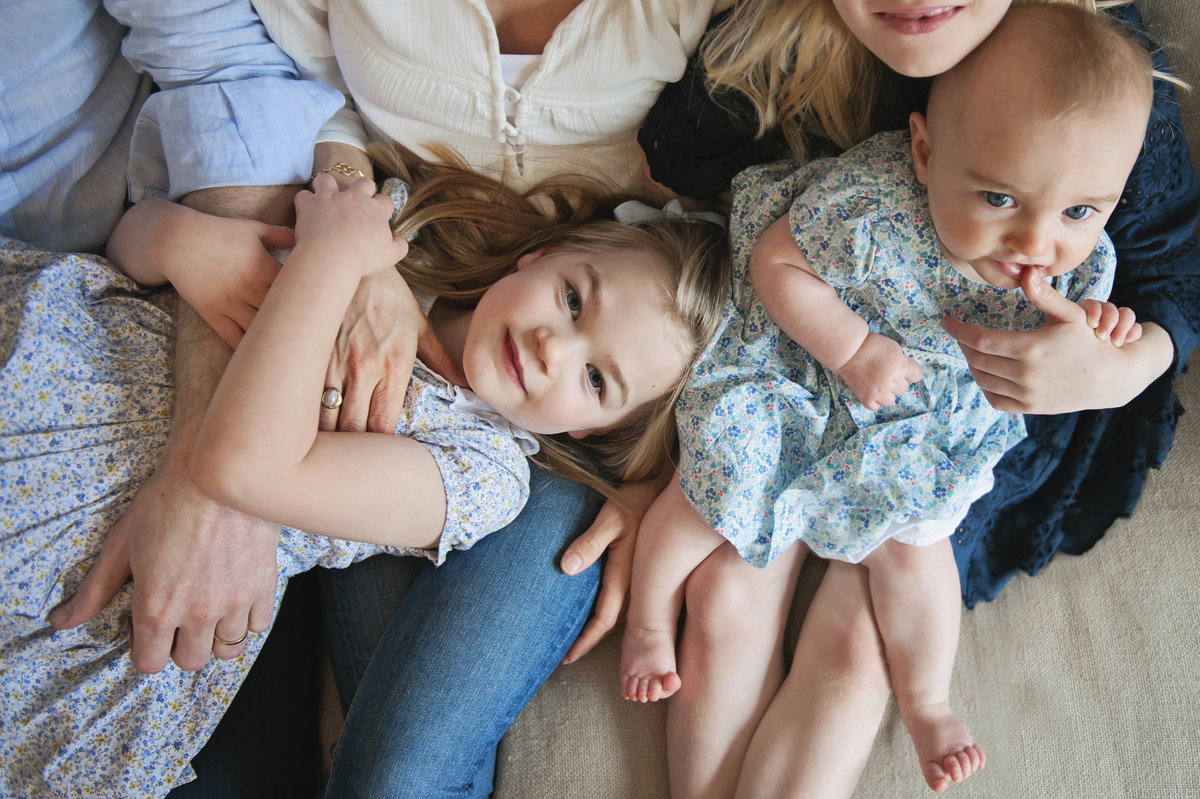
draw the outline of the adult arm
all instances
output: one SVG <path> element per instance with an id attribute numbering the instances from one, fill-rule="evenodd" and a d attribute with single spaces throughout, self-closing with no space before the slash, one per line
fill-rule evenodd
<path id="1" fill-rule="evenodd" d="M 1200 244 L 1195 233 L 1200 217 L 1200 181 L 1192 167 L 1188 145 L 1183 133 L 1175 89 L 1170 83 L 1158 80 L 1144 147 L 1128 181 L 1120 203 L 1106 226 L 1119 258 L 1111 302 L 1132 308 L 1143 328 L 1143 339 L 1119 348 L 1095 339 L 1078 309 L 1047 299 L 1048 322 L 1040 329 L 1023 333 L 987 330 L 949 320 L 943 326 L 960 341 L 976 379 L 995 406 L 1003 410 L 1045 414 L 1123 406 L 1159 379 L 1170 381 L 1179 375 L 1200 339 Z M 1127 5 L 1113 12 L 1140 28 L 1136 8 Z M 1170 71 L 1164 53 L 1154 55 L 1156 69 Z"/>
<path id="2" fill-rule="evenodd" d="M 52 613 L 49 621 L 59 629 L 84 623 L 105 607 L 130 575 L 134 578 L 132 662 L 138 669 L 149 673 L 161 670 L 169 658 L 184 670 L 199 669 L 213 652 L 224 658 L 237 656 L 245 646 L 214 646 L 215 637 L 234 642 L 247 630 L 264 632 L 271 623 L 277 575 L 275 553 L 280 526 L 239 513 L 206 498 L 191 481 L 189 463 L 195 435 L 211 395 L 229 358 L 231 351 L 186 303 L 180 302 L 177 322 L 175 364 L 175 404 L 171 435 L 156 471 L 136 495 L 130 507 L 107 536 L 100 555 L 75 594 Z M 188 205 L 202 210 L 228 209 L 248 216 L 268 215 L 276 194 L 268 188 L 200 190 L 183 199 Z"/>

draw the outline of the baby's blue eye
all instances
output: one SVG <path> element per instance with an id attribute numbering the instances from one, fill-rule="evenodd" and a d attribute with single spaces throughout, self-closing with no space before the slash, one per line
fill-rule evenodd
<path id="1" fill-rule="evenodd" d="M 568 309 L 571 313 L 573 318 L 578 316 L 582 308 L 582 300 L 577 290 L 572 286 L 568 285 L 566 289 L 565 298 L 565 302 Z"/>
<path id="2" fill-rule="evenodd" d="M 1075 205 L 1064 210 L 1064 215 L 1073 220 L 1081 220 L 1090 216 L 1093 210 L 1090 206 L 1084 205 Z"/>
<path id="3" fill-rule="evenodd" d="M 1012 200 L 1011 196 L 1006 194 L 997 192 L 987 191 L 983 192 L 985 200 L 992 206 L 998 208 L 1008 207 L 1012 204 Z"/>
<path id="4" fill-rule="evenodd" d="M 588 367 L 587 375 L 589 384 L 594 391 L 602 392 L 604 385 L 604 380 L 603 376 L 599 370 L 593 367 Z"/>

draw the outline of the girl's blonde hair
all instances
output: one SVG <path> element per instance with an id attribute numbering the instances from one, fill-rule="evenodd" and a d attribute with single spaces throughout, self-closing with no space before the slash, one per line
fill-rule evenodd
<path id="1" fill-rule="evenodd" d="M 738 92 L 750 101 L 758 116 L 758 136 L 777 127 L 782 131 L 795 158 L 807 161 L 809 136 L 824 136 L 843 149 L 865 140 L 870 134 L 870 116 L 882 70 L 878 59 L 849 31 L 830 0 L 739 0 L 729 14 L 706 37 L 700 53 L 711 91 L 719 98 L 722 91 Z M 1093 11 L 1100 7 L 1124 4 L 1128 0 L 1050 0 L 1080 5 Z"/>
<path id="2" fill-rule="evenodd" d="M 407 257 L 396 266 L 409 285 L 463 305 L 474 305 L 492 284 L 514 271 L 517 259 L 525 253 L 545 246 L 591 253 L 629 249 L 650 255 L 666 273 L 664 313 L 681 323 L 690 342 L 689 367 L 716 331 L 723 309 L 729 274 L 729 255 L 724 229 L 712 223 L 677 219 L 658 220 L 631 225 L 612 221 L 611 209 L 628 198 L 605 195 L 597 183 L 581 176 L 555 176 L 520 192 L 471 169 L 457 154 L 444 149 L 434 151 L 437 161 L 424 160 L 395 145 L 371 148 L 378 174 L 397 176 L 410 185 L 410 200 L 392 228 L 405 237 L 417 233 Z M 567 435 L 537 436 L 542 449 L 533 459 L 549 470 L 593 488 L 612 498 L 614 484 L 651 478 L 671 466 L 676 442 L 674 407 L 685 382 L 687 370 L 669 392 L 646 406 L 617 428 L 578 441 Z"/>

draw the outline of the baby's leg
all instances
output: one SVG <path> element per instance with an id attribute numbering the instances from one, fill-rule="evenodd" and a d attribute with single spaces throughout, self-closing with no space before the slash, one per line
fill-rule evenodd
<path id="1" fill-rule="evenodd" d="M 676 475 L 648 510 L 640 526 L 634 557 L 630 599 L 622 645 L 621 668 L 621 691 L 624 698 L 641 702 L 654 701 L 671 696 L 681 685 L 676 671 L 675 646 L 678 621 L 683 602 L 684 585 L 692 571 L 724 541 L 694 510 L 682 492 Z"/>
<path id="2" fill-rule="evenodd" d="M 686 584 L 687 611 L 679 647 L 679 670 L 683 685 L 668 705 L 668 751 L 672 796 L 681 799 L 727 799 L 733 794 L 752 735 L 784 678 L 783 631 L 792 602 L 796 580 L 807 548 L 801 544 L 790 548 L 761 570 L 746 563 L 726 541 L 696 569 Z"/>
<path id="3" fill-rule="evenodd" d="M 961 611 L 960 587 L 950 542 L 946 539 L 922 548 L 890 540 L 866 558 L 873 607 L 887 655 L 891 677 L 901 715 L 916 748 L 925 779 L 934 791 L 943 791 L 952 782 L 960 782 L 985 765 L 985 754 L 949 706 L 949 691 L 958 640 Z"/>
<path id="4" fill-rule="evenodd" d="M 852 795 L 870 753 L 891 692 L 885 655 L 872 611 L 866 568 L 832 560 L 803 621 L 790 671 L 755 732 L 737 786 L 736 799 L 836 799 Z"/>

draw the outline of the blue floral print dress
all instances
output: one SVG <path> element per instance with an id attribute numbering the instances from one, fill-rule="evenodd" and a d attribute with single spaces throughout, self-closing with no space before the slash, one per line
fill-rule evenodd
<path id="1" fill-rule="evenodd" d="M 71 630 L 55 631 L 45 621 L 50 610 L 74 592 L 99 552 L 106 535 L 155 468 L 170 430 L 173 391 L 174 293 L 141 289 L 101 258 L 51 253 L 0 237 L 0 687 L 0 797 L 157 797 L 194 778 L 189 762 L 211 735 L 266 639 L 252 634 L 242 657 L 212 661 L 196 672 L 183 672 L 170 663 L 160 674 L 146 675 L 134 670 L 129 657 L 132 587 L 129 583 L 95 619 Z M 386 548 L 316 536 L 285 528 L 279 541 L 276 607 L 290 576 L 318 565 L 337 568 L 379 552 L 422 555 L 440 563 L 451 549 L 465 549 L 515 517 L 528 497 L 529 470 L 526 454 L 536 450 L 536 441 L 492 413 L 479 401 L 418 364 L 396 432 L 424 442 L 438 463 L 447 492 L 447 519 L 437 550 Z"/>
<path id="2" fill-rule="evenodd" d="M 730 227 L 734 276 L 723 325 L 695 368 L 679 404 L 682 488 L 697 511 L 753 565 L 764 566 L 798 540 L 823 557 L 858 563 L 888 537 L 920 545 L 950 534 L 973 500 L 991 488 L 991 467 L 1026 434 L 1021 416 L 994 411 L 973 380 L 957 343 L 938 326 L 943 315 L 1002 330 L 1040 327 L 1043 315 L 1018 289 L 1006 290 L 965 277 L 944 258 L 929 217 L 926 191 L 913 174 L 907 132 L 879 134 L 840 157 L 800 164 L 790 161 L 749 168 L 736 177 Z M 896 340 L 925 372 L 894 405 L 872 412 L 860 404 L 848 387 L 785 335 L 762 306 L 747 276 L 749 256 L 762 231 L 787 214 L 792 234 L 816 272 L 878 333 Z M 1110 242 L 1103 235 L 1089 258 L 1075 270 L 1050 281 L 1055 290 L 1073 300 L 1107 298 L 1116 264 Z M 949 524 L 920 524 L 943 519 Z"/>

